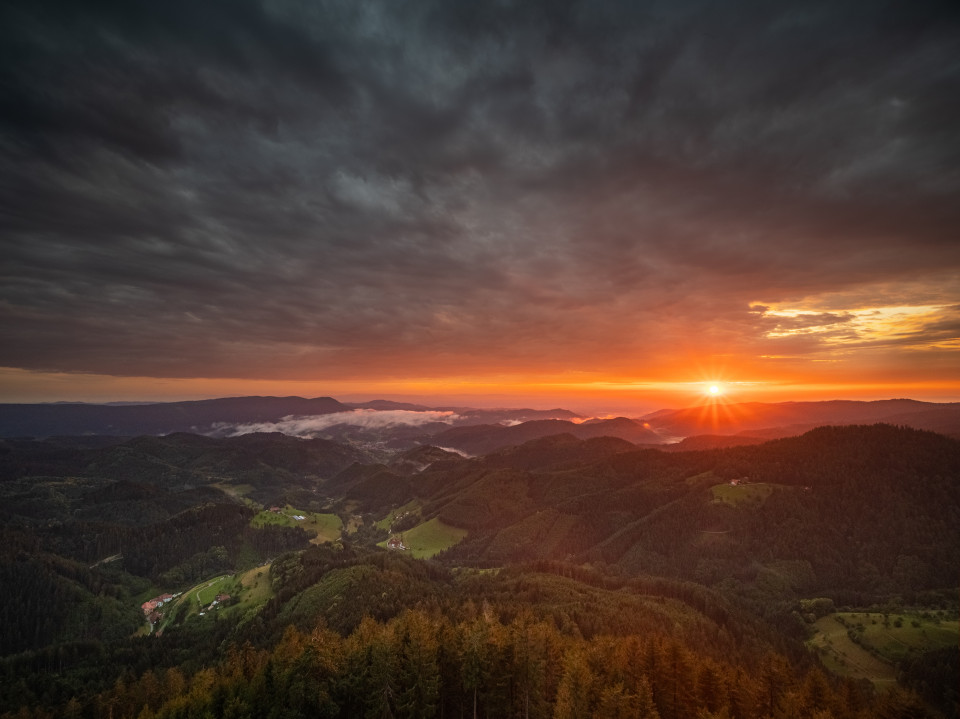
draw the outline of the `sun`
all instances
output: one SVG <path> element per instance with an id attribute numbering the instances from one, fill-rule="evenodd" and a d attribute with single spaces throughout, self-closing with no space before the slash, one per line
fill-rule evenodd
<path id="1" fill-rule="evenodd" d="M 708 386 L 707 392 L 710 396 L 717 397 L 722 395 L 722 387 L 717 384 L 712 384 Z"/>

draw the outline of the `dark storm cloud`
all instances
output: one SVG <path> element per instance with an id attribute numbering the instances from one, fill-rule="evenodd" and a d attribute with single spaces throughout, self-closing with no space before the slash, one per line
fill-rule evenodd
<path id="1" fill-rule="evenodd" d="M 0 9 L 0 222 L 3 259 L 0 318 L 6 336 L 0 366 L 170 376 L 310 376 L 476 370 L 491 353 L 516 366 L 574 367 L 604 347 L 635 353 L 694 338 L 749 347 L 768 328 L 749 310 L 750 302 L 783 303 L 826 292 L 907 282 L 952 288 L 960 265 L 960 64 L 960 24 L 953 4 L 932 2 L 660 3 L 497 2 L 103 2 L 13 2 Z"/>

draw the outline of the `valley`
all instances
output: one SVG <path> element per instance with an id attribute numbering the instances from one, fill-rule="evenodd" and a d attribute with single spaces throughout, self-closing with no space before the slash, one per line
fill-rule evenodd
<path id="1" fill-rule="evenodd" d="M 88 714 L 103 702 L 125 705 L 117 680 L 139 687 L 149 671 L 185 679 L 119 715 L 177 717 L 176 707 L 193 701 L 200 712 L 209 699 L 189 699 L 191 682 L 209 681 L 239 706 L 257 707 L 266 698 L 233 682 L 236 652 L 254 652 L 249 678 L 263 680 L 267 659 L 291 672 L 320 635 L 342 668 L 365 652 L 387 652 L 373 674 L 310 662 L 333 716 L 349 716 L 359 705 L 400 712 L 400 700 L 379 704 L 351 683 L 359 675 L 410 692 L 408 642 L 424 648 L 431 678 L 420 711 L 460 711 L 477 701 L 485 716 L 501 716 L 529 700 L 547 717 L 572 698 L 570 686 L 586 686 L 591 711 L 677 717 L 694 708 L 729 717 L 777 716 L 792 706 L 828 707 L 835 719 L 882 714 L 884 706 L 950 717 L 957 698 L 946 678 L 957 664 L 958 611 L 955 559 L 960 549 L 960 441 L 933 432 L 882 424 L 819 427 L 796 436 L 727 445 L 714 439 L 688 450 L 568 431 L 538 437 L 545 419 L 537 418 L 507 446 L 484 424 L 463 427 L 476 457 L 425 444 L 387 448 L 384 433 L 371 443 L 263 432 L 214 438 L 184 433 L 98 440 L 64 438 L 0 440 L 0 480 L 2 526 L 0 620 L 18 631 L 5 633 L 0 661 L 0 711 L 58 712 L 73 700 Z M 536 683 L 523 684 L 517 641 L 535 635 Z M 687 678 L 658 675 L 656 657 L 673 652 Z M 629 675 L 628 653 L 639 652 L 642 674 Z M 510 691 L 502 695 L 496 671 L 511 672 Z M 683 687 L 683 703 L 664 694 L 670 686 Z M 102 681 L 89 678 L 94 665 L 105 668 Z M 479 666 L 472 684 L 462 678 Z"/>

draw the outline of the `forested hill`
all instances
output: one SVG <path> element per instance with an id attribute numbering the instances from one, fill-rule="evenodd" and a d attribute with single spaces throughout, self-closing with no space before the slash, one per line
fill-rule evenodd
<path id="1" fill-rule="evenodd" d="M 277 594 L 250 622 L 197 622 L 175 631 L 98 648 L 89 644 L 0 662 L 0 684 L 10 705 L 21 707 L 6 717 L 111 716 L 120 719 L 174 719 L 182 717 L 410 717 L 492 717 L 651 719 L 786 717 L 791 716 L 842 719 L 933 717 L 916 695 L 901 690 L 878 696 L 861 683 L 833 680 L 804 652 L 708 590 L 665 580 L 610 583 L 597 573 L 567 570 L 567 577 L 530 566 L 494 572 L 451 571 L 398 556 L 318 547 L 277 560 L 273 574 Z"/>
<path id="2" fill-rule="evenodd" d="M 916 592 L 955 584 L 954 558 L 960 554 L 960 442 L 931 433 L 882 425 L 819 428 L 804 435 L 753 446 L 679 453 L 644 450 L 620 452 L 580 464 L 554 465 L 546 452 L 541 467 L 532 466 L 529 453 L 512 452 L 523 460 L 512 464 L 508 452 L 465 463 L 458 472 L 425 470 L 414 483 L 425 499 L 424 516 L 435 513 L 446 522 L 472 530 L 469 538 L 449 552 L 461 561 L 494 562 L 560 558 L 615 564 L 628 573 L 649 572 L 713 583 L 732 580 L 753 583 L 767 570 L 787 572 L 781 562 L 795 562 L 784 581 L 808 591 Z"/>
<path id="3" fill-rule="evenodd" d="M 185 434 L 91 443 L 67 439 L 0 441 L 0 623 L 0 710 L 27 716 L 269 716 L 280 706 L 291 716 L 473 716 L 594 717 L 819 718 L 930 716 L 919 698 L 903 693 L 876 697 L 866 685 L 829 679 L 803 647 L 814 620 L 836 607 L 870 607 L 889 613 L 917 606 L 938 614 L 956 611 L 956 557 L 960 555 L 960 442 L 938 434 L 888 425 L 820 427 L 800 436 L 751 445 L 693 451 L 643 450 L 620 438 L 553 435 L 470 459 L 426 445 L 400 453 L 374 452 L 334 442 L 264 434 L 218 439 Z M 958 655 L 932 652 L 901 659 L 901 677 L 949 716 L 957 700 L 948 680 Z M 447 549 L 425 563 L 385 549 L 389 526 L 397 537 L 443 531 Z M 141 602 L 164 591 L 187 593 L 160 636 L 144 636 Z M 215 577 L 231 582 L 246 598 L 212 617 L 199 614 L 200 595 Z M 322 546 L 287 514 L 323 513 L 342 529 L 340 538 Z"/>
<path id="4" fill-rule="evenodd" d="M 235 484 L 246 483 L 254 487 L 255 493 L 276 494 L 292 486 L 315 485 L 357 462 L 370 462 L 379 456 L 368 451 L 328 440 L 299 438 L 276 433 L 257 433 L 228 438 L 216 438 L 180 433 L 159 437 L 144 436 L 131 439 L 119 439 L 106 447 L 78 448 L 74 442 L 57 438 L 44 441 L 0 439 L 0 481 L 17 480 L 33 476 L 68 476 L 127 481 L 178 489 L 212 484 L 224 480 Z"/>
<path id="5" fill-rule="evenodd" d="M 189 435 L 139 438 L 108 447 L 81 450 L 58 442 L 3 441 L 0 445 L 0 515 L 6 524 L 62 523 L 66 528 L 78 520 L 135 524 L 159 520 L 202 502 L 235 502 L 238 492 L 266 506 L 302 498 L 318 508 L 381 513 L 415 500 L 420 520 L 435 519 L 470 532 L 465 541 L 450 551 L 450 561 L 492 563 L 546 559 L 604 562 L 631 573 L 646 572 L 710 582 L 733 577 L 753 577 L 772 561 L 805 561 L 804 586 L 821 590 L 916 592 L 950 585 L 955 579 L 952 559 L 960 553 L 960 442 L 933 433 L 883 425 L 818 428 L 801 436 L 754 445 L 682 453 L 636 448 L 613 437 L 579 440 L 567 434 L 544 438 L 472 459 L 415 450 L 387 465 L 372 462 L 380 456 L 334 442 L 265 434 L 219 439 Z"/>
<path id="6" fill-rule="evenodd" d="M 960 403 L 935 403 L 904 399 L 868 401 L 836 400 L 813 402 L 749 403 L 731 403 L 713 400 L 699 406 L 676 410 L 665 409 L 644 416 L 643 420 L 664 435 L 686 437 L 704 434 L 756 434 L 769 437 L 798 435 L 817 426 L 886 423 L 930 430 L 957 437 L 960 433 Z"/>

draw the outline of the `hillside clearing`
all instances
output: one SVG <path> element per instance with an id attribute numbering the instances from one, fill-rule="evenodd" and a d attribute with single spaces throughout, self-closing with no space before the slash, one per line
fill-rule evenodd
<path id="1" fill-rule="evenodd" d="M 239 599 L 239 607 L 250 608 L 263 604 L 274 595 L 270 580 L 270 565 L 264 565 L 250 570 L 238 576 L 240 588 Z"/>
<path id="2" fill-rule="evenodd" d="M 724 503 L 736 506 L 743 504 L 761 504 L 773 493 L 774 485 L 765 483 L 747 484 L 735 484 L 725 483 L 711 487 L 712 494 L 714 503 Z"/>
<path id="3" fill-rule="evenodd" d="M 900 614 L 886 614 L 874 612 L 839 612 L 821 618 L 814 624 L 817 634 L 808 642 L 808 646 L 819 652 L 825 666 L 841 676 L 870 679 L 879 689 L 895 684 L 896 663 L 922 655 L 926 652 L 955 645 L 960 635 L 960 622 L 954 619 L 945 619 L 936 612 L 908 612 Z"/>
<path id="4" fill-rule="evenodd" d="M 865 649 L 852 641 L 847 634 L 847 627 L 838 621 L 833 614 L 819 619 L 814 625 L 818 633 L 808 642 L 808 646 L 819 653 L 825 667 L 836 674 L 855 679 L 867 678 L 879 689 L 892 688 L 896 682 L 896 673 L 893 666 L 876 658 Z"/>
<path id="5" fill-rule="evenodd" d="M 444 523 L 438 517 L 430 520 L 402 533 L 402 541 L 410 555 L 416 558 L 429 558 L 443 550 L 453 546 L 459 542 L 467 535 L 467 531 Z M 387 546 L 385 541 L 378 546 Z"/>
<path id="6" fill-rule="evenodd" d="M 308 532 L 313 532 L 317 535 L 309 541 L 313 544 L 318 544 L 335 541 L 340 538 L 343 527 L 343 522 L 337 514 L 307 512 L 287 505 L 278 511 L 264 510 L 251 519 L 251 526 L 255 528 L 271 525 L 294 527 L 299 527 Z"/>
<path id="7" fill-rule="evenodd" d="M 224 575 L 208 581 L 192 589 L 189 594 L 195 596 L 200 607 L 207 607 L 219 594 L 229 591 L 229 587 L 225 583 L 232 579 L 232 575 Z"/>
<path id="8" fill-rule="evenodd" d="M 890 614 L 862 612 L 842 612 L 835 615 L 837 621 L 853 632 L 859 643 L 888 662 L 894 663 L 913 658 L 928 651 L 955 646 L 960 635 L 960 622 L 955 619 L 947 619 L 936 612 L 907 612 L 899 614 Z"/>

